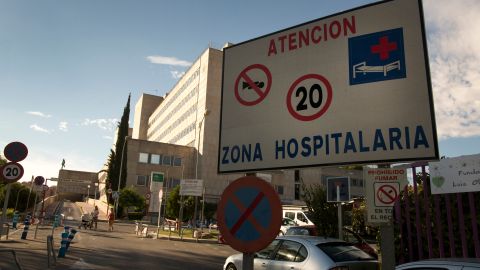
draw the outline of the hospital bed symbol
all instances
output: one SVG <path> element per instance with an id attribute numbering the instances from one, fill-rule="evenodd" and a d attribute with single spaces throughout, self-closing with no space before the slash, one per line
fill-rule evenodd
<path id="1" fill-rule="evenodd" d="M 398 28 L 350 38 L 349 43 L 350 84 L 359 84 L 387 80 L 402 78 L 406 77 L 403 42 L 403 32 L 402 28 Z"/>

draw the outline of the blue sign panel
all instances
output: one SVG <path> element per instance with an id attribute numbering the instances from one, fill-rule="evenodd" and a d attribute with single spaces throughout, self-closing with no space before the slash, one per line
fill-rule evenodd
<path id="1" fill-rule="evenodd" d="M 403 28 L 398 28 L 349 38 L 348 42 L 349 50 L 349 71 L 350 85 L 369 83 L 373 82 L 397 79 L 406 77 L 406 69 L 404 51 Z"/>
<path id="2" fill-rule="evenodd" d="M 350 201 L 350 192 L 349 177 L 329 177 L 331 178 L 327 178 L 327 201 L 330 202 L 343 202 Z M 340 196 L 341 197 L 337 198 L 337 186 L 339 186 Z"/>

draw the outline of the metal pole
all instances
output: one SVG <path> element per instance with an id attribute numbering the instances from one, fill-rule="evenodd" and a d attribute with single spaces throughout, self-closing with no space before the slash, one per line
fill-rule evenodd
<path id="1" fill-rule="evenodd" d="M 254 262 L 254 253 L 243 253 L 243 257 L 242 270 L 254 270 L 254 266 L 253 268 Z"/>
<path id="2" fill-rule="evenodd" d="M 29 207 L 29 203 L 30 199 L 33 186 L 34 175 L 33 177 L 33 174 L 31 180 L 30 185 L 30 189 L 29 194 L 27 200 L 27 204 L 25 210 L 26 212 Z"/>
<path id="3" fill-rule="evenodd" d="M 343 240 L 342 218 L 342 208 L 340 200 L 340 185 L 337 185 L 337 194 L 338 212 L 338 231 L 339 239 L 342 240 Z"/>
<path id="4" fill-rule="evenodd" d="M 6 219 L 6 215 L 8 202 L 11 190 L 11 184 L 12 183 L 6 185 L 7 188 L 6 193 L 6 194 L 3 207 L 2 216 L 0 226 L 0 235 L 3 234 L 4 223 Z"/>

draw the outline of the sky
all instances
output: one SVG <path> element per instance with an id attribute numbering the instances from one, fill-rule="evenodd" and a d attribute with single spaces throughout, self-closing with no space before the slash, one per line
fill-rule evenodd
<path id="1" fill-rule="evenodd" d="M 80 1 L 46 0 L 0 0 L 0 155 L 10 141 L 22 141 L 29 149 L 28 157 L 21 163 L 26 171 L 21 181 L 29 181 L 32 176 L 57 177 L 63 158 L 66 162 L 66 169 L 97 172 L 105 164 L 113 142 L 114 132 L 131 92 L 130 124 L 132 128 L 134 107 L 142 93 L 163 95 L 171 89 L 182 75 L 207 47 L 221 48 L 226 42 L 238 43 L 332 14 L 374 2 L 366 0 L 305 0 L 291 1 L 283 0 L 243 1 L 221 0 L 194 1 L 128 0 L 84 0 Z M 480 34 L 480 2 L 476 0 L 423 0 L 440 156 L 452 157 L 480 153 Z"/>

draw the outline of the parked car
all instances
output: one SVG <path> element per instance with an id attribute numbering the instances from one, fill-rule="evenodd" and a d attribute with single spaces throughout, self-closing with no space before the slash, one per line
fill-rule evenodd
<path id="1" fill-rule="evenodd" d="M 424 260 L 413 262 L 408 263 L 396 266 L 396 270 L 418 270 L 422 269 L 437 270 L 480 270 L 480 259 L 470 258 L 467 259 L 463 258 L 441 258 L 439 259 L 434 259 Z"/>
<path id="2" fill-rule="evenodd" d="M 287 229 L 293 226 L 298 226 L 298 224 L 293 220 L 289 218 L 284 218 L 283 217 L 282 222 L 280 229 L 279 235 L 285 235 Z"/>
<path id="3" fill-rule="evenodd" d="M 349 229 L 344 227 L 343 232 L 344 240 L 349 243 L 364 251 L 373 257 L 378 259 L 378 251 L 370 244 L 359 235 L 353 231 Z M 287 229 L 285 235 L 301 235 L 320 236 L 315 226 L 307 225 L 305 226 L 293 226 Z"/>
<path id="4" fill-rule="evenodd" d="M 305 269 L 326 270 L 335 269 L 354 269 L 377 270 L 379 266 L 377 260 L 368 254 L 352 245 L 343 241 L 337 239 L 331 238 L 308 236 L 282 236 L 276 238 L 269 246 L 254 254 L 254 269 Z M 234 254 L 227 258 L 224 265 L 224 270 L 242 270 L 242 264 L 243 254 Z"/>

